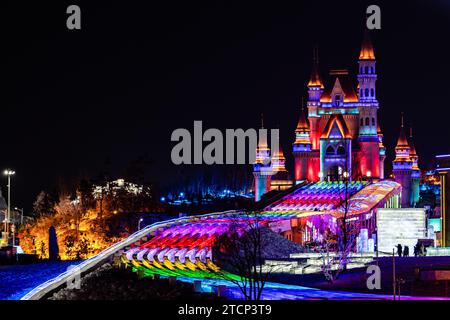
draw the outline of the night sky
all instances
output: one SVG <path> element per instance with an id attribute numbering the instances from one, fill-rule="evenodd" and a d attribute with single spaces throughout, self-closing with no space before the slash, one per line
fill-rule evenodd
<path id="1" fill-rule="evenodd" d="M 381 125 L 388 154 L 386 164 L 389 169 L 399 129 L 401 111 L 405 112 L 405 122 L 413 124 L 416 145 L 422 169 L 428 166 L 436 153 L 449 151 L 450 123 L 447 116 L 450 105 L 450 3 L 446 1 L 303 1 L 123 1 L 113 4 L 109 1 L 35 1 L 31 2 L 1 0 L 2 32 L 0 70 L 4 83 L 0 100 L 2 137 L 0 168 L 14 168 L 12 206 L 22 206 L 29 210 L 37 193 L 62 183 L 70 185 L 80 178 L 98 174 L 109 158 L 113 175 L 120 177 L 129 162 L 146 153 L 154 161 L 149 176 L 157 184 L 175 184 L 183 172 L 192 168 L 176 167 L 170 162 L 171 132 L 178 127 L 193 130 L 193 120 L 203 120 L 203 128 L 257 128 L 263 112 L 268 128 L 280 126 L 282 145 L 288 160 L 288 167 L 292 168 L 291 146 L 299 113 L 299 97 L 307 95 L 306 86 L 311 70 L 312 47 L 318 43 L 322 78 L 333 68 L 347 68 L 355 75 L 367 4 L 380 4 L 382 16 L 382 29 L 371 33 L 377 59 L 377 83 Z M 71 4 L 80 5 L 82 13 L 82 30 L 73 32 L 66 28 L 66 7 Z M 6 192 L 6 177 L 1 183 L 4 196 Z"/>

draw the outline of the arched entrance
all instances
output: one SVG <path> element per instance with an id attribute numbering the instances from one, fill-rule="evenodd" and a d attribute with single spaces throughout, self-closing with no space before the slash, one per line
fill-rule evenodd
<path id="1" fill-rule="evenodd" d="M 330 166 L 328 171 L 327 176 L 329 181 L 339 181 L 342 175 L 343 171 L 342 167 L 337 165 L 332 165 L 334 166 Z"/>

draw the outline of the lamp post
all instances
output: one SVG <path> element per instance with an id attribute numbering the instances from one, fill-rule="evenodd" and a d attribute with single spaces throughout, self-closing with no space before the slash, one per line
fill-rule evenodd
<path id="1" fill-rule="evenodd" d="M 367 179 L 368 183 L 371 183 L 372 182 L 371 177 L 372 179 L 372 175 L 371 171 L 367 171 L 366 174 Z"/>
<path id="2" fill-rule="evenodd" d="M 19 224 L 23 225 L 23 212 L 24 214 L 23 208 L 21 208 L 15 207 L 14 210 L 19 211 L 21 214 L 21 223 Z"/>
<path id="3" fill-rule="evenodd" d="M 9 234 L 8 226 L 10 218 L 10 206 L 11 186 L 11 176 L 15 174 L 15 171 L 14 171 L 10 169 L 6 169 L 4 172 L 4 175 L 6 175 L 8 179 L 8 185 L 7 183 L 8 191 L 8 198 L 7 209 L 7 213 L 5 221 L 5 232 L 6 240 L 8 243 L 9 236 L 8 232 Z"/>
<path id="4" fill-rule="evenodd" d="M 346 171 L 344 172 L 343 173 L 344 180 L 348 179 L 349 175 L 350 174 Z"/>
<path id="5" fill-rule="evenodd" d="M 320 178 L 321 182 L 324 176 L 323 172 L 321 170 L 318 174 L 319 180 Z"/>
<path id="6" fill-rule="evenodd" d="M 142 219 L 141 217 L 138 223 L 138 232 L 140 230 L 140 226 L 142 221 L 143 221 L 143 217 Z"/>

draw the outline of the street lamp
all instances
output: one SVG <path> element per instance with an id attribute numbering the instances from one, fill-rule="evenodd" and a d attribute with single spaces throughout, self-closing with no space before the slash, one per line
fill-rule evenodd
<path id="1" fill-rule="evenodd" d="M 4 175 L 6 175 L 8 179 L 8 186 L 7 184 L 8 190 L 8 196 L 7 211 L 7 215 L 5 221 L 5 231 L 6 241 L 8 242 L 9 237 L 8 230 L 8 226 L 10 218 L 10 205 L 11 185 L 11 176 L 15 174 L 15 171 L 14 171 L 10 169 L 6 169 L 4 172 Z"/>
<path id="2" fill-rule="evenodd" d="M 23 208 L 21 208 L 15 207 L 14 210 L 19 211 L 21 214 L 21 225 L 23 225 L 23 212 L 24 214 Z"/>
<path id="3" fill-rule="evenodd" d="M 140 228 L 141 222 L 145 219 L 141 218 L 140 219 L 138 223 L 138 230 L 140 230 Z"/>

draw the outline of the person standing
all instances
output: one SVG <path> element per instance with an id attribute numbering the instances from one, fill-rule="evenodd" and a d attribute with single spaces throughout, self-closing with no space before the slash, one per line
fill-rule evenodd
<path id="1" fill-rule="evenodd" d="M 405 257 L 409 257 L 409 246 L 405 246 L 403 250 L 403 256 Z"/>
<path id="2" fill-rule="evenodd" d="M 397 252 L 399 257 L 403 256 L 402 255 L 402 246 L 403 245 L 399 244 L 397 246 Z"/>

